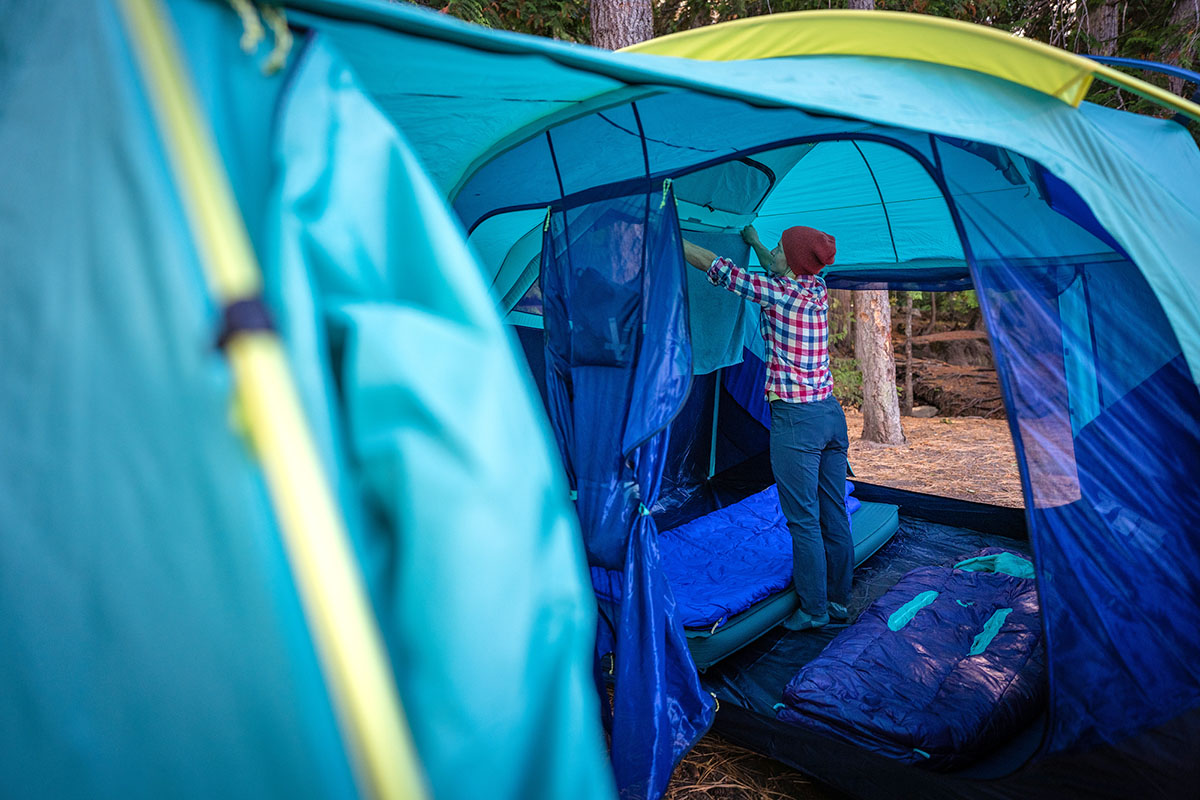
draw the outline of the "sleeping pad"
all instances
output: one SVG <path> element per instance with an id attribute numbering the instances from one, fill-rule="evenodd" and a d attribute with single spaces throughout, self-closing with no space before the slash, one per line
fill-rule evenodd
<path id="1" fill-rule="evenodd" d="M 792 587 L 792 541 L 778 498 L 777 486 L 772 485 L 765 490 L 660 534 L 659 545 L 665 571 L 671 584 L 684 627 L 709 628 L 767 598 Z M 874 526 L 855 525 L 855 515 L 850 516 L 857 564 L 874 552 L 893 534 L 898 524 L 893 515 L 888 530 L 877 532 Z M 847 511 L 858 511 L 862 503 L 848 494 L 854 488 L 847 482 Z"/>
<path id="2" fill-rule="evenodd" d="M 778 718 L 908 763 L 940 771 L 962 766 L 1001 744 L 1034 719 L 1044 701 L 1044 652 L 1033 566 L 1026 558 L 998 548 L 989 548 L 951 567 L 923 567 L 910 571 L 790 680 L 778 709 Z"/>
<path id="3" fill-rule="evenodd" d="M 688 645 L 697 668 L 703 671 L 773 628 L 798 607 L 798 598 L 792 590 L 792 544 L 786 521 L 779 504 L 776 486 L 769 488 L 660 534 L 658 541 L 663 570 L 671 586 L 681 622 L 687 630 Z M 859 501 L 850 495 L 854 485 L 846 483 L 846 501 L 854 547 L 855 565 L 860 564 L 885 544 L 899 527 L 897 506 Z M 603 602 L 619 602 L 622 573 L 593 567 L 591 571 L 597 598 Z"/>

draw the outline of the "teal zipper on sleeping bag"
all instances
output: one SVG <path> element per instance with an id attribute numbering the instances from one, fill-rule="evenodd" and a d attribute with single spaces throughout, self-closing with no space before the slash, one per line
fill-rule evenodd
<path id="1" fill-rule="evenodd" d="M 888 628 L 893 631 L 898 631 L 910 622 L 921 609 L 929 605 L 938 597 L 939 593 L 933 590 L 929 590 L 919 594 L 912 600 L 902 606 L 888 618 Z"/>
<path id="2" fill-rule="evenodd" d="M 995 554 L 968 559 L 955 564 L 953 568 L 968 571 L 976 571 L 1000 573 L 1023 579 L 1033 579 L 1035 575 L 1033 564 L 1026 558 L 1007 552 Z"/>
<path id="3" fill-rule="evenodd" d="M 1008 616 L 1014 610 L 1011 608 L 1004 608 L 996 610 L 985 624 L 983 630 L 975 637 L 967 656 L 981 655 L 987 647 L 999 632 Z"/>

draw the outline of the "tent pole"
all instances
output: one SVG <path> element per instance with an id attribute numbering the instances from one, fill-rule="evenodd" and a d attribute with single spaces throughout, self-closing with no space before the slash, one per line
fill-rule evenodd
<path id="1" fill-rule="evenodd" d="M 234 377 L 235 399 L 244 414 L 248 438 L 265 477 L 280 534 L 355 777 L 363 794 L 375 798 L 423 798 L 426 794 L 415 750 L 404 716 L 391 665 L 342 516 L 320 460 L 281 341 L 263 305 L 261 271 L 223 165 L 213 143 L 163 6 L 156 0 L 123 0 L 121 5 L 127 33 L 172 171 L 205 277 L 226 317 L 221 342 Z"/>
<path id="2" fill-rule="evenodd" d="M 710 454 L 708 474 L 710 480 L 715 474 L 719 407 L 722 369 L 718 369 L 716 373 L 716 377 L 714 389 L 713 408 L 710 448 Z"/>

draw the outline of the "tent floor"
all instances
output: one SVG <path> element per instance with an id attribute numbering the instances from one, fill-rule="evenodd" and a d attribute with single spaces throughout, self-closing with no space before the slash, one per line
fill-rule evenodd
<path id="1" fill-rule="evenodd" d="M 789 758 L 788 740 L 823 739 L 776 720 L 773 706 L 781 700 L 783 688 L 799 668 L 817 656 L 841 629 L 830 627 L 814 631 L 792 632 L 779 627 L 702 673 L 702 683 L 720 700 L 722 710 L 717 715 L 716 728 L 720 733 L 730 723 L 727 735 L 746 746 L 806 772 L 813 772 L 810 764 L 799 763 L 808 746 L 800 747 Z M 943 525 L 903 515 L 896 536 L 855 571 L 850 608 L 852 619 L 892 587 L 905 573 L 919 566 L 952 564 L 977 550 L 994 545 L 1029 555 L 1029 541 Z M 1042 722 L 1037 723 L 992 757 L 963 771 L 977 777 L 1002 775 L 1018 767 L 1040 746 Z"/>

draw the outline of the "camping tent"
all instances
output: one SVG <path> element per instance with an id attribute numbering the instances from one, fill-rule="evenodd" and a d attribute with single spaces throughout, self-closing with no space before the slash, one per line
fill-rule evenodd
<path id="1" fill-rule="evenodd" d="M 546 212 L 639 193 L 656 198 L 671 179 L 683 226 L 733 251 L 737 225 L 766 211 L 763 224 L 802 210 L 839 235 L 848 257 L 828 273 L 831 286 L 976 287 L 988 322 L 1018 454 L 1045 618 L 1050 674 L 1049 723 L 1037 758 L 1015 776 L 987 785 L 990 791 L 1020 793 L 1061 779 L 1110 793 L 1148 778 L 1167 790 L 1195 776 L 1186 742 L 1196 729 L 1200 679 L 1194 666 L 1200 641 L 1181 617 L 1195 608 L 1196 541 L 1189 533 L 1200 512 L 1189 488 L 1198 457 L 1196 383 L 1200 373 L 1200 280 L 1192 266 L 1200 233 L 1195 142 L 1180 124 L 1102 109 L 1080 101 L 1095 76 L 1117 81 L 1194 115 L 1196 108 L 1088 60 L 984 29 L 906 16 L 784 15 L 695 31 L 616 55 L 470 28 L 433 16 L 368 3 L 294 2 L 292 18 L 345 55 L 380 108 L 403 129 L 474 240 L 504 310 L 537 311 L 534 284 Z M 850 776 L 815 745 L 789 757 L 779 733 L 774 753 L 862 793 L 906 784 L 866 758 Z M 702 371 L 741 357 L 699 338 L 708 330 L 744 331 L 728 308 L 701 309 L 692 308 L 692 352 L 706 355 Z M 976 785 L 928 777 L 927 791 L 981 791 Z M 717 725 L 741 713 L 723 699 Z M 692 729 L 702 729 L 708 709 L 698 701 Z M 769 723 L 749 717 L 743 732 Z"/>
<path id="2" fill-rule="evenodd" d="M 239 20 L 220 3 L 174 2 L 170 10 L 263 271 L 264 288 L 364 574 L 419 756 L 436 791 L 477 795 L 606 792 L 581 666 L 592 617 L 580 600 L 580 561 L 542 423 L 472 270 L 479 269 L 503 311 L 537 316 L 536 278 L 553 218 L 589 204 L 641 197 L 649 210 L 676 196 L 681 226 L 732 253 L 739 224 L 758 217 L 769 233 L 795 212 L 819 217 L 844 245 L 830 285 L 977 289 L 988 324 L 1020 464 L 1048 647 L 1049 697 L 1046 721 L 992 773 L 934 775 L 788 728 L 729 688 L 685 674 L 686 657 L 617 665 L 614 763 L 624 789 L 652 796 L 712 716 L 732 736 L 859 794 L 964 795 L 1183 793 L 1196 783 L 1200 638 L 1195 625 L 1198 503 L 1190 486 L 1200 459 L 1200 274 L 1192 267 L 1200 233 L 1200 158 L 1184 127 L 1080 103 L 1094 75 L 1123 83 L 1193 115 L 1197 109 L 1087 60 L 982 29 L 908 16 L 785 15 L 712 28 L 615 54 L 472 28 L 434 14 L 374 1 L 294 0 L 285 5 L 298 36 L 282 75 L 267 80 L 237 50 Z M 223 421 L 229 382 L 218 355 L 200 348 L 221 315 L 200 282 L 195 253 L 115 16 L 101 5 L 21 12 L 5 30 L 3 135 L 12 198 L 4 239 L 18 346 L 5 361 L 13 393 L 4 416 L 10 450 L 5 529 L 20 532 L 6 549 L 5 621 L 24 655 L 7 666 L 25 702 L 8 715 L 6 776 L 97 793 L 136 783 L 120 754 L 137 750 L 154 786 L 177 786 L 194 763 L 230 763 L 214 780 L 260 793 L 286 777 L 326 795 L 349 791 L 349 763 L 256 470 Z M 673 359 L 662 383 L 713 392 L 712 370 L 741 362 L 752 324 L 741 305 L 691 302 L 685 366 Z M 628 589 L 644 588 L 651 650 L 675 636 L 648 522 L 636 513 L 639 561 L 623 564 Z M 907 497 L 909 515 L 957 516 L 982 531 L 1002 513 Z M 666 415 L 627 451 L 652 460 Z M 45 86 L 70 87 L 75 104 L 47 104 Z M 438 209 L 438 193 L 451 203 L 461 229 Z M 50 773 L 66 752 L 79 769 Z M 652 511 L 630 494 L 621 508 Z M 649 418 L 631 402 L 626 423 Z M 469 231 L 478 263 L 458 242 Z"/>
<path id="3" fill-rule="evenodd" d="M 421 796 L 516 798 L 613 795 L 589 664 L 596 623 L 577 532 L 549 434 L 462 235 L 399 132 L 361 92 L 342 61 L 329 49 L 307 47 L 303 75 L 294 49 L 284 70 L 263 74 L 272 39 L 242 52 L 243 24 L 226 3 L 174 2 L 161 32 L 151 3 L 70 2 L 4 5 L 0 42 L 0 248 L 4 289 L 0 493 L 0 629 L 4 642 L 0 775 L 8 795 L 53 797 L 288 797 Z"/>

